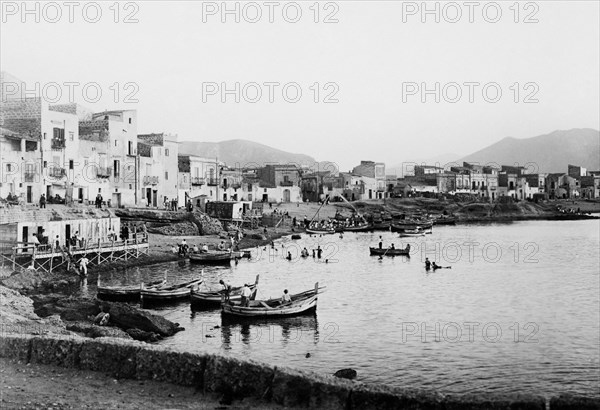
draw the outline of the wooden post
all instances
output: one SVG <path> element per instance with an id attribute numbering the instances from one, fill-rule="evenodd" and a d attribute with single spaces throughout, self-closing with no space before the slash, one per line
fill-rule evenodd
<path id="1" fill-rule="evenodd" d="M 127 244 L 128 240 L 129 239 L 125 239 L 124 242 L 125 261 L 127 262 L 128 258 Z"/>
<path id="2" fill-rule="evenodd" d="M 53 262 L 54 256 L 53 258 L 54 250 L 54 245 L 51 244 L 51 249 L 50 247 L 51 252 L 50 259 L 50 273 L 52 273 L 53 267 Z"/>

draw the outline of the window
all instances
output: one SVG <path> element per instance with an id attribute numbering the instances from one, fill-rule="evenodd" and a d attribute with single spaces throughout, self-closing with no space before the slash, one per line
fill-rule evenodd
<path id="1" fill-rule="evenodd" d="M 129 124 L 132 124 L 132 118 L 129 118 L 128 120 Z"/>
<path id="2" fill-rule="evenodd" d="M 51 143 L 51 149 L 55 150 L 59 150 L 65 148 L 65 142 L 64 129 L 57 128 L 53 128 L 53 137 Z"/>
<path id="3" fill-rule="evenodd" d="M 168 180 L 168 172 L 165 172 L 165 180 Z"/>
<path id="4" fill-rule="evenodd" d="M 134 155 L 133 142 L 134 141 L 128 141 L 128 155 Z"/>
<path id="5" fill-rule="evenodd" d="M 43 139 L 45 140 L 47 136 L 47 134 L 45 131 L 43 134 Z"/>
<path id="6" fill-rule="evenodd" d="M 113 174 L 115 178 L 118 178 L 120 174 L 120 161 L 118 160 L 114 160 L 113 166 L 114 164 L 113 171 L 114 174 Z"/>
<path id="7" fill-rule="evenodd" d="M 115 142 L 115 147 L 119 146 L 118 145 L 118 140 L 113 141 Z"/>
<path id="8" fill-rule="evenodd" d="M 74 132 L 69 132 L 69 139 L 70 141 L 74 141 Z"/>
<path id="9" fill-rule="evenodd" d="M 165 148 L 165 156 L 169 156 L 169 149 Z"/>
<path id="10" fill-rule="evenodd" d="M 11 172 L 13 168 L 12 169 L 12 165 L 11 163 L 7 163 L 6 166 L 6 168 L 7 172 Z"/>
<path id="11" fill-rule="evenodd" d="M 72 170 L 74 169 L 74 162 L 73 160 L 69 160 L 69 169 Z"/>
<path id="12" fill-rule="evenodd" d="M 43 161 L 43 168 L 47 168 L 47 161 Z"/>

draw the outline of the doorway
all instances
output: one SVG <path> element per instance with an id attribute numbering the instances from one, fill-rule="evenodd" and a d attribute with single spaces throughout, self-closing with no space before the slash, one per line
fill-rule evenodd
<path id="1" fill-rule="evenodd" d="M 65 227 L 65 241 L 67 245 L 69 244 L 71 236 L 71 228 L 70 224 L 66 224 Z"/>
<path id="2" fill-rule="evenodd" d="M 22 242 L 28 242 L 29 230 L 27 226 L 23 226 L 22 231 Z"/>
<path id="3" fill-rule="evenodd" d="M 32 203 L 33 201 L 32 186 L 27 186 L 26 199 L 27 203 Z"/>
<path id="4" fill-rule="evenodd" d="M 291 198 L 290 190 L 289 189 L 285 189 L 283 192 L 283 201 L 286 202 L 290 202 Z"/>

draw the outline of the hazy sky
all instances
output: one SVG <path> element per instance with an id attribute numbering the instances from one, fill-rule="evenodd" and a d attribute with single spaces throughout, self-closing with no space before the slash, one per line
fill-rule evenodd
<path id="1" fill-rule="evenodd" d="M 29 83 L 60 83 L 64 102 L 69 101 L 67 82 L 78 82 L 73 99 L 94 110 L 138 108 L 139 132 L 176 132 L 182 140 L 215 141 L 240 138 L 248 139 L 288 151 L 308 154 L 319 160 L 333 160 L 346 170 L 364 158 L 393 165 L 406 160 L 434 157 L 448 152 L 468 154 L 506 137 L 527 138 L 560 129 L 600 128 L 599 1 L 590 1 L 481 2 L 472 7 L 464 3 L 428 2 L 430 11 L 438 7 L 439 23 L 435 14 L 422 14 L 421 2 L 380 1 L 286 2 L 226 3 L 234 14 L 222 15 L 222 2 L 154 1 L 119 3 L 118 16 L 112 2 L 81 2 L 74 8 L 71 23 L 68 6 L 59 1 L 60 10 L 45 3 L 27 3 L 33 14 L 24 14 L 20 2 L 2 2 L 1 68 Z M 99 83 L 103 96 L 96 104 L 93 86 L 83 98 L 82 85 Z M 240 83 L 238 104 L 233 93 L 221 96 L 222 83 L 232 90 Z M 439 103 L 435 102 L 435 92 L 421 96 L 422 85 L 433 91 L 439 82 Z M 53 89 L 47 85 L 45 98 L 54 99 Z M 298 88 L 303 92 L 299 102 L 292 103 Z M 263 93 L 260 101 L 252 103 L 258 89 Z M 503 95 L 494 103 L 498 89 Z M 290 84 L 284 98 L 283 85 Z M 40 22 L 35 22 L 37 4 Z M 121 90 L 115 103 L 115 89 Z M 127 96 L 140 102 L 126 102 Z M 274 102 L 268 101 L 271 88 Z M 240 22 L 235 22 L 237 6 Z M 337 102 L 325 103 L 326 97 Z"/>

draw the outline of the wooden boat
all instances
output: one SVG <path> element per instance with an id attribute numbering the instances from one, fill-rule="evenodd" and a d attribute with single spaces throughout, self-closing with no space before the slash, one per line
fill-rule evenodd
<path id="1" fill-rule="evenodd" d="M 201 291 L 199 290 L 199 285 L 191 290 L 191 304 L 220 305 L 223 301 L 225 294 L 225 290 Z M 238 287 L 232 287 L 229 293 L 229 301 L 239 302 L 241 300 L 241 296 L 243 285 Z M 248 287 L 254 292 L 258 285 L 259 279 L 259 274 L 256 277 L 255 283 Z"/>
<path id="2" fill-rule="evenodd" d="M 330 229 L 314 228 L 310 228 L 310 227 L 306 229 L 306 233 L 313 234 L 333 234 L 335 233 L 335 229 L 331 228 Z"/>
<path id="3" fill-rule="evenodd" d="M 389 230 L 391 225 L 391 222 L 387 221 L 377 221 L 372 224 L 372 229 L 375 230 Z"/>
<path id="4" fill-rule="evenodd" d="M 170 286 L 165 286 L 155 289 L 147 289 L 143 287 L 141 288 L 140 295 L 142 302 L 166 301 L 185 298 L 190 296 L 191 289 L 201 283 L 204 279 L 200 278 Z"/>
<path id="5" fill-rule="evenodd" d="M 455 225 L 456 223 L 456 218 L 454 217 L 442 217 L 438 218 L 433 221 L 435 225 Z"/>
<path id="6" fill-rule="evenodd" d="M 244 254 L 241 252 L 217 251 L 209 251 L 207 252 L 193 253 L 189 255 L 190 262 L 197 263 L 211 264 L 228 263 L 232 260 L 241 258 Z"/>
<path id="7" fill-rule="evenodd" d="M 417 229 L 413 230 L 406 230 L 399 233 L 399 237 L 418 237 L 426 235 L 424 234 L 426 233 L 422 230 L 420 229 Z"/>
<path id="8" fill-rule="evenodd" d="M 140 297 L 140 292 L 142 287 L 149 289 L 157 289 L 165 285 L 166 281 L 165 279 L 157 281 L 149 282 L 140 285 L 118 286 L 97 286 L 97 297 L 103 299 L 135 299 Z"/>
<path id="9" fill-rule="evenodd" d="M 369 231 L 373 229 L 371 224 L 362 224 L 357 226 L 341 227 L 339 231 L 340 232 L 362 232 Z M 336 231 L 338 231 L 337 228 Z"/>
<path id="10" fill-rule="evenodd" d="M 370 255 L 373 256 L 409 256 L 410 258 L 410 249 L 404 248 L 400 249 L 396 249 L 386 248 L 382 249 L 371 247 L 370 248 Z"/>
<path id="11" fill-rule="evenodd" d="M 250 300 L 249 306 L 243 307 L 238 304 L 232 303 L 224 303 L 221 305 L 222 315 L 228 315 L 238 317 L 284 317 L 304 314 L 315 311 L 317 306 L 318 295 L 323 288 L 319 288 L 318 283 L 315 283 L 315 289 L 292 295 L 290 294 L 292 301 L 284 304 L 280 303 L 280 299 L 256 300 Z"/>
<path id="12" fill-rule="evenodd" d="M 412 230 L 419 229 L 423 230 L 427 229 L 431 229 L 434 223 L 430 221 L 398 221 L 391 224 L 391 230 L 394 232 L 402 232 L 408 230 Z"/>

